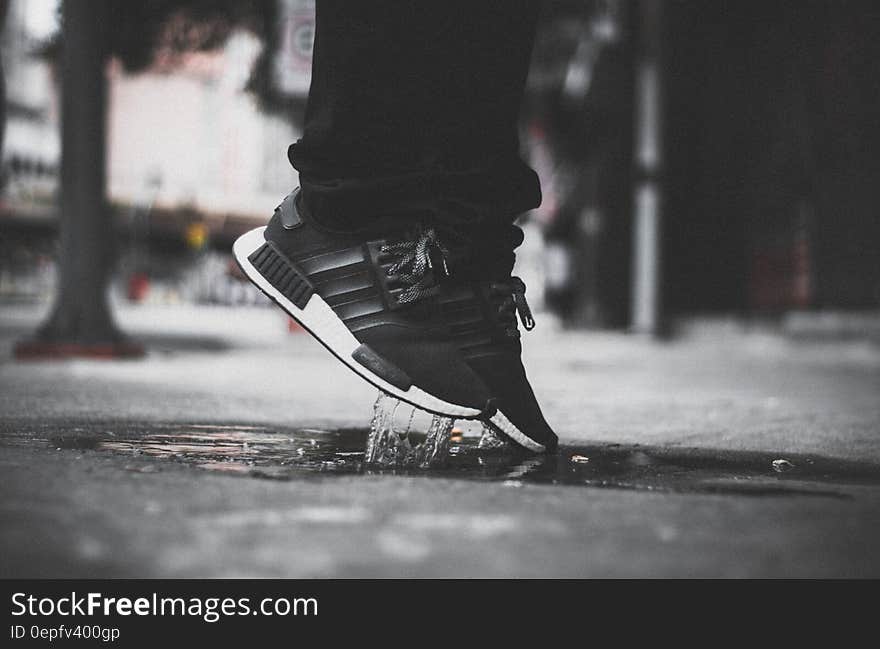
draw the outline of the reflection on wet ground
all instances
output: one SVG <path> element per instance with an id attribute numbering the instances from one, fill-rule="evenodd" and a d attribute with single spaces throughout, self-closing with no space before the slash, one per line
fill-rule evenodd
<path id="1" fill-rule="evenodd" d="M 451 429 L 444 457 L 436 457 L 427 469 L 414 462 L 386 465 L 364 461 L 369 430 L 277 429 L 253 426 L 155 424 L 109 428 L 101 424 L 79 428 L 63 434 L 44 437 L 46 443 L 56 448 L 106 452 L 181 463 L 208 471 L 279 480 L 302 479 L 315 476 L 401 475 L 499 482 L 511 487 L 533 484 L 675 492 L 687 492 L 750 495 L 797 495 L 850 498 L 846 486 L 880 486 L 880 465 L 808 456 L 633 445 L 603 444 L 561 447 L 555 456 L 528 456 L 505 448 L 486 448 L 478 435 L 462 435 L 458 429 Z M 140 461 L 135 470 L 153 471 L 162 465 Z M 425 435 L 410 433 L 413 448 L 424 444 Z"/>

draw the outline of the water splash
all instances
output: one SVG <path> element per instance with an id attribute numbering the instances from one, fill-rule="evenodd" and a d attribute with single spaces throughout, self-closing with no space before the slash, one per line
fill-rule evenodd
<path id="1" fill-rule="evenodd" d="M 498 449 L 504 449 L 509 447 L 510 443 L 495 432 L 491 427 L 484 423 L 483 425 L 481 437 L 478 444 L 478 448 L 487 450 Z"/>
<path id="2" fill-rule="evenodd" d="M 449 456 L 451 433 L 455 422 L 452 418 L 434 415 L 429 426 L 424 442 L 415 448 L 415 463 L 421 468 L 429 468 L 444 465 Z"/>
<path id="3" fill-rule="evenodd" d="M 369 435 L 367 439 L 364 459 L 365 463 L 393 466 L 405 463 L 406 458 L 411 455 L 412 449 L 409 439 L 409 430 L 411 426 L 412 416 L 404 430 L 395 430 L 395 419 L 401 404 L 399 400 L 380 392 L 373 406 L 373 415 Z"/>
<path id="4" fill-rule="evenodd" d="M 450 440 L 454 422 L 453 418 L 437 415 L 433 416 L 422 440 L 420 433 L 413 426 L 417 410 L 381 392 L 374 404 L 370 431 L 367 440 L 364 458 L 365 463 L 389 467 L 399 467 L 414 466 L 421 468 L 432 468 L 444 465 L 450 456 Z"/>

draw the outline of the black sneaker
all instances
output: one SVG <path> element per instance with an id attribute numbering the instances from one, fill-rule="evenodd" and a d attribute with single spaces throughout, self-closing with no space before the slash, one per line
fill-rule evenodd
<path id="1" fill-rule="evenodd" d="M 526 331 L 532 329 L 535 323 L 525 296 L 526 287 L 522 280 L 509 274 L 513 264 L 512 247 L 504 251 L 495 240 L 495 250 L 483 256 L 493 261 L 488 269 L 480 262 L 457 267 L 450 280 L 442 283 L 439 300 L 450 328 L 450 335 L 467 363 L 487 385 L 497 412 L 483 419 L 497 432 L 520 446 L 535 452 L 555 452 L 559 440 L 544 417 L 527 377 L 521 358 L 522 351 L 517 315 Z M 521 231 L 515 230 L 520 239 L 513 246 L 521 242 Z M 509 255 L 509 260 L 504 260 L 504 254 Z M 492 279 L 478 279 L 488 276 Z"/>
<path id="2" fill-rule="evenodd" d="M 374 229 L 392 235 L 330 231 L 297 207 L 297 190 L 283 200 L 267 227 L 257 228 L 237 239 L 233 254 L 247 277 L 355 372 L 382 391 L 429 412 L 457 418 L 482 420 L 506 438 L 533 452 L 553 452 L 558 440 L 545 420 L 526 377 L 521 358 L 517 313 L 528 330 L 534 325 L 521 280 L 510 276 L 516 242 L 506 246 L 491 232 L 489 252 L 475 252 L 472 247 L 456 258 L 452 274 L 447 262 L 453 257 L 434 228 L 418 227 L 406 231 L 392 221 Z M 487 266 L 471 261 L 481 255 L 492 262 Z"/>
<path id="3" fill-rule="evenodd" d="M 489 388 L 460 353 L 456 339 L 449 336 L 447 323 L 438 318 L 439 277 L 445 272 L 445 250 L 434 230 L 423 227 L 411 232 L 397 231 L 391 236 L 378 236 L 373 232 L 335 232 L 314 221 L 306 212 L 297 208 L 297 189 L 280 204 L 268 225 L 243 234 L 234 244 L 233 254 L 246 276 L 353 371 L 384 392 L 431 413 L 467 419 L 498 417 Z M 503 418 L 496 425 L 505 432 Z"/>

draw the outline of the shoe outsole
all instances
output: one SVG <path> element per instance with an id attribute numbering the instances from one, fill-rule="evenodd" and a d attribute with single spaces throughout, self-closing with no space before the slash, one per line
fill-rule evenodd
<path id="1" fill-rule="evenodd" d="M 491 413 L 473 408 L 447 402 L 414 385 L 404 390 L 381 377 L 359 362 L 357 358 L 361 344 L 322 298 L 316 294 L 311 295 L 303 308 L 297 306 L 269 282 L 251 262 L 249 257 L 266 243 L 264 226 L 250 231 L 239 237 L 233 245 L 233 256 L 246 277 L 308 332 L 339 360 L 363 379 L 386 394 L 433 414 L 463 419 L 479 419 L 488 424 L 499 433 L 531 451 L 541 453 L 547 449 L 524 434 L 501 412 L 495 409 Z"/>

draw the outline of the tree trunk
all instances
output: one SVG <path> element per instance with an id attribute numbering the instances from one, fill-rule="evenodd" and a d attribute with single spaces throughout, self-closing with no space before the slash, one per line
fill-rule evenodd
<path id="1" fill-rule="evenodd" d="M 60 228 L 60 253 L 56 302 L 48 321 L 40 328 L 34 340 L 22 343 L 17 349 L 18 357 L 87 355 L 108 356 L 139 354 L 139 347 L 127 342 L 114 324 L 107 298 L 107 282 L 114 255 L 114 230 L 105 195 L 105 168 L 107 83 L 105 71 L 109 3 L 105 0 L 85 2 L 81 0 L 63 0 L 62 90 L 62 138 Z"/>

